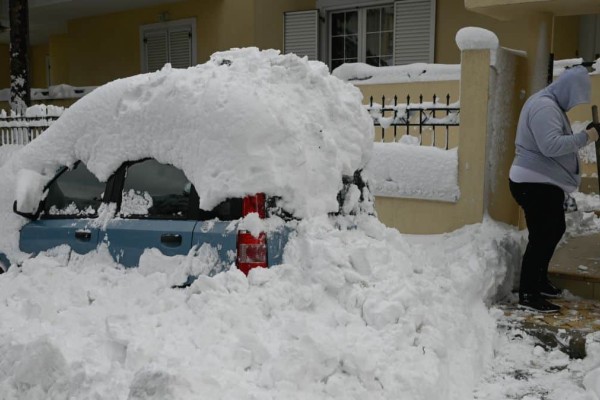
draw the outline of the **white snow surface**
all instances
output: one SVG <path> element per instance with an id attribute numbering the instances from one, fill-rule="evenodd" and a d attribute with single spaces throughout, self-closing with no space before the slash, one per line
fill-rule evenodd
<path id="1" fill-rule="evenodd" d="M 98 88 L 71 106 L 45 133 L 21 152 L 23 163 L 16 163 L 13 168 L 25 167 L 48 173 L 54 171 L 58 162 L 68 166 L 81 159 L 99 179 L 106 180 L 123 161 L 152 157 L 180 168 L 196 186 L 202 208 L 210 209 L 226 198 L 261 192 L 282 195 L 291 210 L 301 217 L 337 210 L 336 194 L 341 186 L 341 174 L 350 174 L 364 166 L 369 156 L 374 129 L 371 118 L 361 104 L 362 95 L 358 89 L 331 76 L 323 63 L 311 62 L 293 55 L 281 55 L 275 50 L 260 51 L 254 47 L 215 53 L 208 63 L 182 70 L 164 67 L 161 71 L 117 80 Z"/>
<path id="2" fill-rule="evenodd" d="M 446 150 L 430 146 L 419 146 L 418 138 L 410 136 L 402 136 L 401 142 L 393 143 L 374 143 L 373 155 L 365 170 L 369 180 L 372 193 L 378 196 L 414 198 L 452 202 L 456 202 L 460 196 L 460 190 L 458 184 L 458 154 L 457 149 Z M 408 144 L 410 138 L 417 141 L 416 143 Z"/>
<path id="3" fill-rule="evenodd" d="M 335 76 L 345 81 L 350 81 L 355 85 L 396 83 L 415 82 L 442 81 L 451 81 L 460 79 L 460 64 L 435 64 L 417 63 L 406 65 L 397 66 L 377 67 L 362 63 L 344 63 L 331 73 Z"/>
<path id="4" fill-rule="evenodd" d="M 499 41 L 496 35 L 492 32 L 483 28 L 475 27 L 464 27 L 459 30 L 456 35 L 455 38 L 457 45 L 461 51 L 470 50 L 478 50 L 485 49 L 496 50 L 499 46 Z"/>
<path id="5" fill-rule="evenodd" d="M 224 199 L 262 192 L 283 197 L 283 207 L 299 217 L 315 216 L 338 210 L 337 195 L 342 186 L 342 175 L 350 175 L 364 167 L 370 155 L 374 131 L 372 119 L 361 103 L 362 97 L 359 89 L 330 75 L 326 65 L 274 50 L 260 51 L 254 47 L 215 53 L 207 63 L 186 69 L 172 69 L 168 64 L 160 71 L 117 80 L 96 89 L 71 106 L 44 133 L 7 162 L 0 172 L 0 179 L 5 190 L 0 195 L 0 234 L 4 239 L 0 244 L 0 250 L 12 256 L 18 255 L 18 230 L 25 220 L 12 214 L 15 180 L 19 170 L 26 169 L 42 174 L 49 182 L 60 165 L 70 166 L 80 159 L 103 182 L 124 162 L 151 157 L 180 168 L 195 186 L 200 198 L 200 207 L 208 211 Z"/>
<path id="6" fill-rule="evenodd" d="M 0 276 L 0 391 L 3 399 L 195 399 L 199 396 L 215 399 L 398 399 L 471 399 L 473 390 L 494 354 L 495 321 L 485 305 L 504 279 L 506 266 L 518 258 L 520 233 L 491 222 L 470 226 L 451 234 L 438 236 L 433 251 L 429 244 L 409 243 L 395 230 L 386 228 L 372 216 L 333 219 L 323 216 L 303 220 L 285 251 L 283 266 L 252 270 L 247 278 L 235 268 L 212 277 L 202 276 L 187 289 L 171 289 L 172 283 L 193 268 L 215 262 L 209 253 L 168 258 L 154 250 L 146 251 L 138 269 L 125 270 L 114 264 L 105 248 L 85 256 L 72 254 L 64 247 L 42 254 Z"/>

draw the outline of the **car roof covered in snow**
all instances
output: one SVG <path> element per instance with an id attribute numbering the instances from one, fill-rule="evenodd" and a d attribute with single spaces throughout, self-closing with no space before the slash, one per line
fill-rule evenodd
<path id="1" fill-rule="evenodd" d="M 207 63 L 184 69 L 174 69 L 167 65 L 159 71 L 116 80 L 98 88 L 75 103 L 37 139 L 23 149 L 12 165 L 15 170 L 26 168 L 51 176 L 59 165 L 70 165 L 81 159 L 99 179 L 106 180 L 123 162 L 152 157 L 180 168 L 195 185 L 200 197 L 200 208 L 210 209 L 225 198 L 260 192 L 281 196 L 286 208 L 301 218 L 337 210 L 336 195 L 341 186 L 341 177 L 365 166 L 370 154 L 373 137 L 373 123 L 362 104 L 362 94 L 354 86 L 331 76 L 326 65 L 274 50 L 260 51 L 254 47 L 215 53 Z"/>

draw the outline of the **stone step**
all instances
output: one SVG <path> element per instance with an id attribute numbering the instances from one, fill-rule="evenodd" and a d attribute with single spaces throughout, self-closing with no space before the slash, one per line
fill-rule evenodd
<path id="1" fill-rule="evenodd" d="M 557 248 L 549 266 L 548 275 L 551 281 L 557 286 L 566 289 L 573 294 L 584 298 L 600 300 L 600 233 L 570 238 L 566 243 Z"/>
<path id="2" fill-rule="evenodd" d="M 592 300 L 573 299 L 559 299 L 551 301 L 561 307 L 560 313 L 551 314 L 542 314 L 519 310 L 516 303 L 508 303 L 496 305 L 504 312 L 506 318 L 499 322 L 499 329 L 519 329 L 536 338 L 544 348 L 557 348 L 567 354 L 572 358 L 582 358 L 586 356 L 585 344 L 587 335 L 600 329 L 600 302 Z"/>

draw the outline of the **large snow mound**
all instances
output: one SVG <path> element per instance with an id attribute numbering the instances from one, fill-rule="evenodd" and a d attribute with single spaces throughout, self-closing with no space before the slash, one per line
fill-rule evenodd
<path id="1" fill-rule="evenodd" d="M 256 47 L 215 53 L 207 63 L 186 69 L 174 69 L 167 65 L 160 71 L 117 80 L 98 88 L 74 104 L 39 138 L 26 148 L 13 168 L 27 168 L 51 174 L 59 164 L 70 165 L 81 159 L 97 177 L 104 181 L 125 161 L 152 157 L 180 168 L 195 185 L 200 197 L 200 207 L 209 210 L 225 198 L 260 192 L 281 195 L 288 208 L 301 218 L 337 210 L 336 197 L 343 174 L 350 175 L 366 164 L 373 139 L 373 122 L 361 104 L 362 96 L 357 88 L 330 75 L 326 65 L 274 50 L 259 51 Z"/>
<path id="2" fill-rule="evenodd" d="M 23 258 L 18 249 L 18 233 L 25 220 L 12 212 L 17 177 L 22 169 L 31 170 L 49 181 L 59 166 L 71 165 L 80 159 L 103 182 L 124 162 L 152 157 L 181 169 L 194 184 L 200 197 L 200 207 L 209 210 L 226 198 L 262 192 L 282 197 L 282 206 L 300 218 L 338 211 L 337 194 L 342 185 L 342 176 L 352 174 L 366 165 L 373 144 L 374 128 L 372 120 L 362 104 L 362 95 L 357 88 L 330 75 L 326 65 L 274 50 L 260 51 L 254 47 L 215 53 L 207 63 L 186 69 L 174 69 L 167 65 L 160 71 L 117 80 L 98 88 L 74 104 L 39 137 L 8 160 L 0 172 L 0 249 L 13 260 Z"/>
<path id="3" fill-rule="evenodd" d="M 410 244 L 395 230 L 388 229 L 372 217 L 362 215 L 353 222 L 355 229 L 339 230 L 339 225 L 352 221 L 319 217 L 302 220 L 289 245 L 282 265 L 269 269 L 253 269 L 247 277 L 235 268 L 212 277 L 202 276 L 188 289 L 171 289 L 172 276 L 188 269 L 190 263 L 205 263 L 201 256 L 164 257 L 154 250 L 146 251 L 137 269 L 118 269 L 105 249 L 81 257 L 59 248 L 31 259 L 0 276 L 0 391 L 2 399 L 195 399 L 199 397 L 215 399 L 366 399 L 455 400 L 468 398 L 493 354 L 495 323 L 483 301 L 493 294 L 505 275 L 506 266 L 518 261 L 518 233 L 492 223 L 476 225 L 435 239 L 435 244 Z"/>

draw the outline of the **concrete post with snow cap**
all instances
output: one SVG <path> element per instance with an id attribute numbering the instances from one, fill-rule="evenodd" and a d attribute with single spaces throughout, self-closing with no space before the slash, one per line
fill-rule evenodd
<path id="1" fill-rule="evenodd" d="M 486 193 L 486 162 L 488 130 L 490 90 L 490 62 L 492 53 L 498 49 L 499 43 L 495 34 L 484 29 L 472 27 L 460 29 L 456 36 L 456 42 L 461 52 L 461 76 L 460 87 L 461 121 L 458 152 L 458 178 L 461 195 L 460 202 L 466 205 L 468 212 L 463 215 L 463 224 L 469 224 L 481 222 L 485 213 Z"/>

